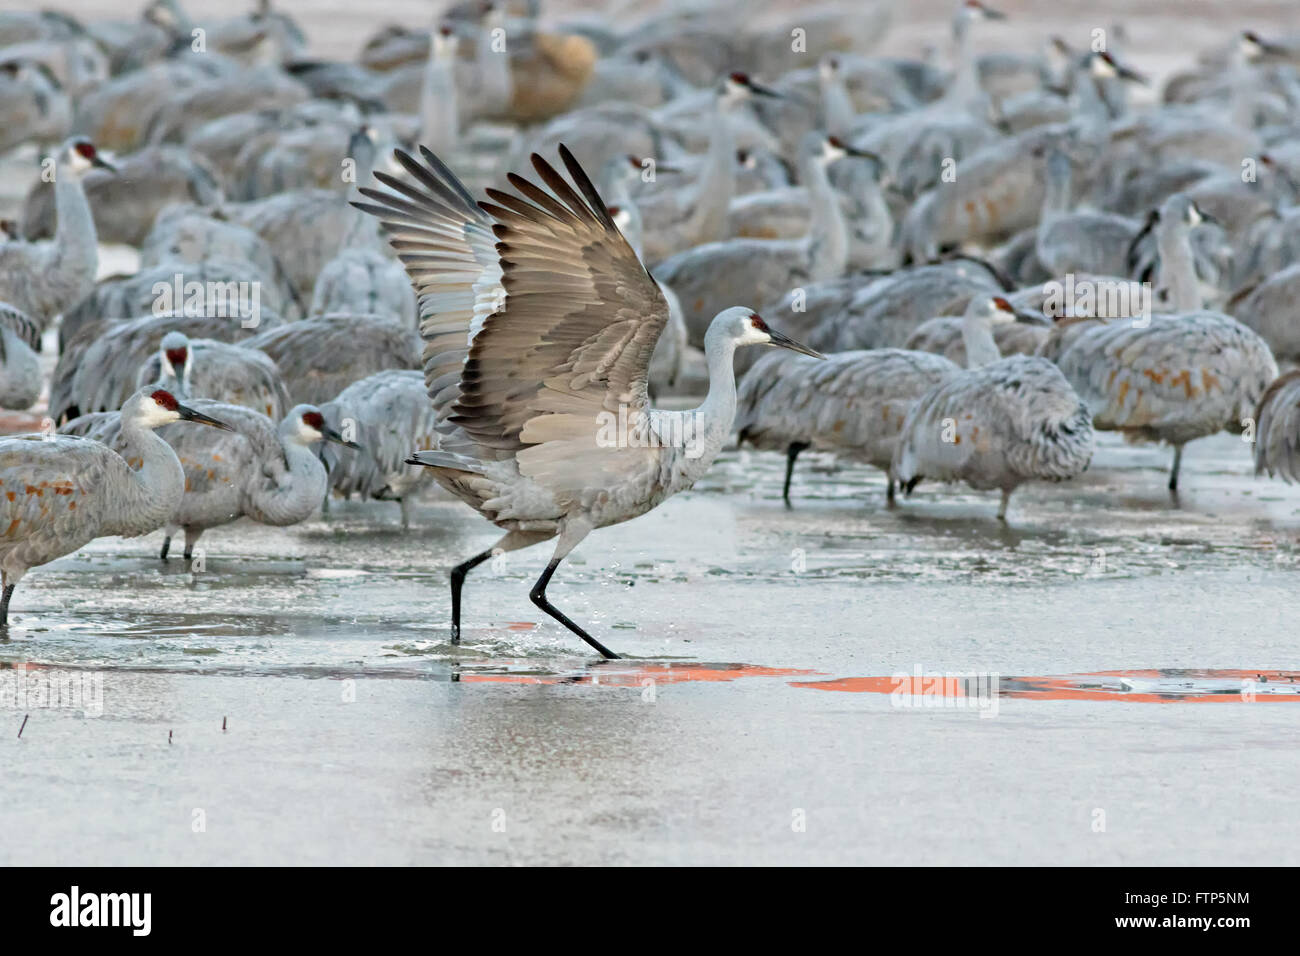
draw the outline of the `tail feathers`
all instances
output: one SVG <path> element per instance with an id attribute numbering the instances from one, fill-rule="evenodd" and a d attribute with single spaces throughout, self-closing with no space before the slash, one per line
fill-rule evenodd
<path id="1" fill-rule="evenodd" d="M 482 463 L 469 457 L 449 452 L 437 450 L 420 450 L 404 461 L 410 464 L 480 475 L 484 473 Z"/>

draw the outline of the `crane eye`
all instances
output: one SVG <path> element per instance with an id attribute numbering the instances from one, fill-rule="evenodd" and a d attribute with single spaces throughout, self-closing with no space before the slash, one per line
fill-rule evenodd
<path id="1" fill-rule="evenodd" d="M 752 325 L 756 330 L 763 332 L 767 332 L 769 331 L 763 319 L 758 314 L 751 314 L 749 318 Z"/>
<path id="2" fill-rule="evenodd" d="M 323 416 L 320 412 L 310 411 L 304 413 L 302 417 L 303 422 L 312 428 L 318 431 L 323 431 L 325 424 Z"/>
<path id="3" fill-rule="evenodd" d="M 161 407 L 169 411 L 176 411 L 179 407 L 179 402 L 173 397 L 171 393 L 162 389 L 153 391 L 151 398 Z"/>

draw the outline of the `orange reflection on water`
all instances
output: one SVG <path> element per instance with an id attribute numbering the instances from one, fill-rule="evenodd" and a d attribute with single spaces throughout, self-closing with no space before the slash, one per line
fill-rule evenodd
<path id="1" fill-rule="evenodd" d="M 1095 672 L 1073 675 L 1029 677 L 999 677 L 996 695 L 1005 698 L 1044 700 L 1081 700 L 1141 703 L 1261 701 L 1300 701 L 1300 672 L 1269 670 L 1133 669 Z M 947 697 L 967 697 L 965 681 L 936 671 L 922 676 L 899 674 L 894 676 L 845 678 L 826 681 L 795 681 L 791 686 L 829 691 Z M 982 675 L 977 690 L 988 688 Z"/>

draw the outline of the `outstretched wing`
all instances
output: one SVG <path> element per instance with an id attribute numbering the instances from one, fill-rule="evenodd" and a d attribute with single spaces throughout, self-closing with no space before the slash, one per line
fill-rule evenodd
<path id="1" fill-rule="evenodd" d="M 413 284 L 419 304 L 420 333 L 425 342 L 423 353 L 425 384 L 449 448 L 479 458 L 501 457 L 477 448 L 462 435 L 459 442 L 446 421 L 460 395 L 460 379 L 471 341 L 505 297 L 491 220 L 477 205 L 451 171 L 431 152 L 421 146 L 424 165 L 399 149 L 393 153 L 412 179 L 410 183 L 377 171 L 375 177 L 393 192 L 364 188 L 360 191 L 375 203 L 353 202 L 357 208 L 380 219 L 381 224 Z"/>
<path id="2" fill-rule="evenodd" d="M 456 328 L 464 331 L 468 348 L 460 371 L 457 396 L 445 420 L 476 458 L 516 457 L 522 472 L 558 489 L 577 468 L 574 459 L 586 455 L 590 466 L 599 467 L 596 441 L 601 412 L 619 413 L 621 405 L 632 420 L 644 413 L 648 362 L 669 315 L 666 300 L 613 221 L 587 175 L 563 145 L 559 154 L 577 189 L 535 153 L 531 160 L 543 186 L 513 174 L 508 179 L 519 195 L 491 189 L 478 214 L 468 211 L 464 191 L 436 157 L 424 150 L 427 168 L 398 157 L 423 189 L 385 177 L 382 181 L 406 198 L 369 190 L 365 194 L 384 205 L 359 207 L 383 217 L 390 238 L 408 243 L 398 248 L 421 298 L 422 321 L 432 329 L 443 320 L 426 297 L 451 269 L 459 268 Z M 476 329 L 466 321 L 470 290 L 483 289 L 494 274 L 500 276 L 495 308 Z M 485 212 L 493 221 L 494 263 L 484 264 L 480 230 Z M 426 344 L 426 381 L 435 395 L 430 367 L 441 344 L 422 326 Z M 476 294 L 474 321 L 484 301 Z M 449 440 L 443 449 L 461 451 Z"/>

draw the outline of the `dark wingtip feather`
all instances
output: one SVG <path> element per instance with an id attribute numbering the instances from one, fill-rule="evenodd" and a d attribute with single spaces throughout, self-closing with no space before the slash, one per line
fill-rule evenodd
<path id="1" fill-rule="evenodd" d="M 599 194 L 586 172 L 565 144 L 559 143 L 558 150 L 561 159 L 570 175 L 592 208 L 607 228 L 615 228 L 615 225 L 602 198 Z"/>

